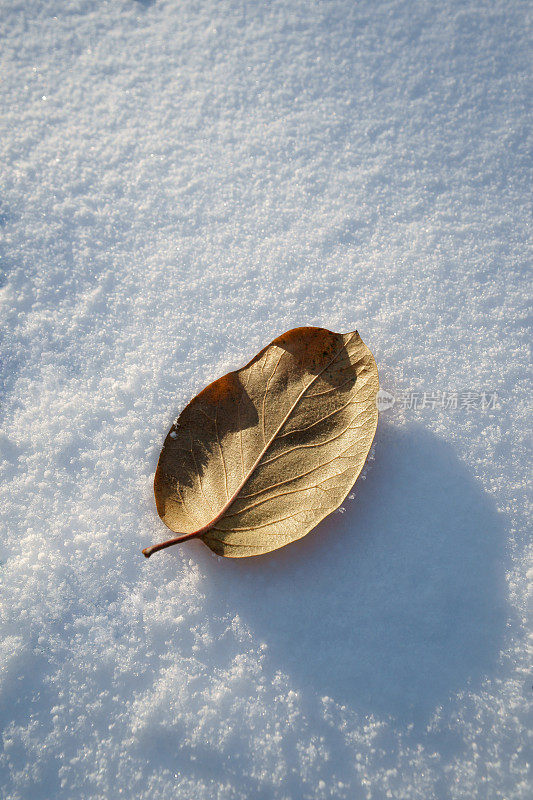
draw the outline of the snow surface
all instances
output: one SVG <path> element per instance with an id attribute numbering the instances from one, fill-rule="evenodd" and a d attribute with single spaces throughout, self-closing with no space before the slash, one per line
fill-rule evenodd
<path id="1" fill-rule="evenodd" d="M 257 800 L 529 798 L 527 714 L 532 692 L 526 657 L 527 532 L 529 443 L 528 236 L 531 161 L 528 155 L 528 70 L 531 51 L 526 3 L 519 0 L 353 1 L 147 0 L 3 0 L 1 11 L 0 213 L 4 275 L 1 294 L 1 597 L 2 631 L 0 796 L 5 800 L 212 800 Z M 345 331 L 357 328 L 376 356 L 383 387 L 392 392 L 498 392 L 496 408 L 392 408 L 381 415 L 373 456 L 350 501 L 303 541 L 256 560 L 220 560 L 198 541 L 143 559 L 140 550 L 166 534 L 153 505 L 152 478 L 164 435 L 184 403 L 208 382 L 247 360 L 278 333 L 301 323 Z"/>

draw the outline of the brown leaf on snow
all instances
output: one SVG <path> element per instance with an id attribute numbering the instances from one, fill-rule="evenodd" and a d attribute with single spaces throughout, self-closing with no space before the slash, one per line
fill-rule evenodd
<path id="1" fill-rule="evenodd" d="M 379 389 L 377 367 L 372 355 L 357 333 L 337 334 L 321 328 L 303 327 L 288 331 L 271 342 L 245 366 L 211 383 L 188 404 L 166 437 L 156 471 L 154 485 L 157 510 L 164 523 L 179 536 L 143 550 L 145 556 L 188 538 L 200 538 L 217 554 L 234 558 L 266 553 L 303 537 L 342 503 L 362 469 L 371 446 L 377 424 L 376 396 Z"/>

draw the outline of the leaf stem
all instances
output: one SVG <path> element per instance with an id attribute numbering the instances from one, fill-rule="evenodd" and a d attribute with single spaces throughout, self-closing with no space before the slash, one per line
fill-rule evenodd
<path id="1" fill-rule="evenodd" d="M 197 537 L 202 531 L 194 531 L 194 532 L 183 534 L 163 542 L 144 549 L 142 551 L 143 555 L 148 558 L 154 553 L 158 551 L 166 548 L 178 543 Z"/>

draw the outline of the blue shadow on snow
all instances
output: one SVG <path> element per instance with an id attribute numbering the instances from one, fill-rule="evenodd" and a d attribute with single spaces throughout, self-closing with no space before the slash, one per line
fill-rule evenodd
<path id="1" fill-rule="evenodd" d="M 494 674 L 505 631 L 507 610 L 505 582 L 506 542 L 504 519 L 448 444 L 419 425 L 396 427 L 380 423 L 376 440 L 376 456 L 365 479 L 353 488 L 357 498 L 345 502 L 346 513 L 332 515 L 304 539 L 267 556 L 240 560 L 221 559 L 211 574 L 213 593 L 230 615 L 239 614 L 269 651 L 266 669 L 286 671 L 306 695 L 310 689 L 319 697 L 327 696 L 361 713 L 395 717 L 400 723 L 421 723 L 455 691 L 479 686 L 484 676 Z"/>

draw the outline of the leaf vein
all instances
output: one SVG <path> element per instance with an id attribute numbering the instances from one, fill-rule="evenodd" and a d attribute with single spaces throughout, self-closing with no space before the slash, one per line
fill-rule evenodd
<path id="1" fill-rule="evenodd" d="M 225 462 L 223 451 L 221 444 L 218 427 L 218 411 L 219 407 L 218 404 L 216 408 L 215 421 L 214 419 L 215 425 L 216 436 L 223 467 L 225 484 L 225 491 L 227 500 L 229 500 L 228 481 L 228 475 Z"/>
<path id="2" fill-rule="evenodd" d="M 264 488 L 256 492 L 246 495 L 240 495 L 240 498 L 248 498 L 256 496 L 279 486 L 287 484 L 306 476 L 319 469 L 331 463 L 339 458 L 351 458 L 351 456 L 344 455 L 355 443 L 351 443 L 349 447 L 340 454 L 336 455 L 331 459 L 316 466 L 305 472 L 282 481 Z"/>
<path id="3" fill-rule="evenodd" d="M 263 440 L 265 447 L 266 445 L 265 417 L 265 409 L 266 399 L 271 379 L 272 379 L 280 363 L 283 356 L 286 351 L 282 350 L 279 358 L 272 372 L 267 381 L 265 391 L 263 398 L 262 407 L 262 428 Z"/>
<path id="4" fill-rule="evenodd" d="M 360 425 L 353 426 L 351 423 L 353 423 L 357 417 L 361 415 L 362 411 L 358 411 L 347 426 L 339 433 L 329 439 L 318 442 L 312 442 L 307 444 L 295 445 L 291 448 L 287 449 L 265 461 L 261 461 L 260 466 L 264 466 L 273 462 L 285 456 L 290 454 L 296 450 L 304 448 L 310 448 L 323 446 L 338 439 L 342 436 L 349 430 L 354 430 L 363 426 L 364 422 Z"/>
<path id="5" fill-rule="evenodd" d="M 198 480 L 201 493 L 205 501 L 208 508 L 210 509 L 211 513 L 215 513 L 212 507 L 210 502 L 205 494 L 202 483 L 201 474 L 200 470 L 199 470 L 193 446 L 192 437 L 189 430 L 189 438 L 191 446 L 189 451 L 192 453 L 195 469 L 198 476 Z"/>

